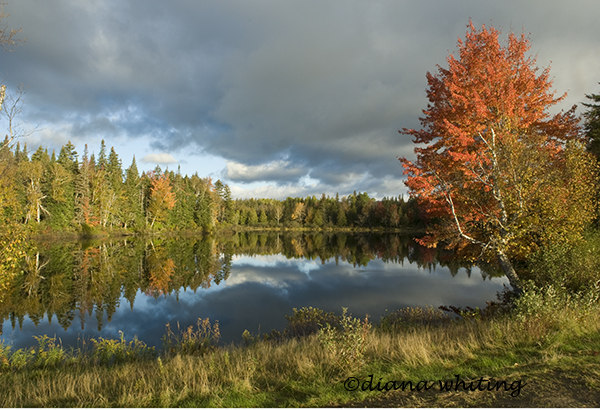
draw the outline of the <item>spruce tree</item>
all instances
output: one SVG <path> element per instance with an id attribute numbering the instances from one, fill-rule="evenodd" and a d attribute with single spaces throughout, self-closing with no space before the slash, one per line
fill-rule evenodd
<path id="1" fill-rule="evenodd" d="M 68 143 L 62 146 L 61 150 L 59 154 L 58 161 L 63 167 L 69 171 L 74 175 L 76 175 L 78 171 L 78 155 L 75 149 L 75 147 L 69 140 Z"/>
<path id="2" fill-rule="evenodd" d="M 92 213 L 91 198 L 91 182 L 94 172 L 94 166 L 90 158 L 88 158 L 88 148 L 86 143 L 78 174 L 75 178 L 75 184 L 74 188 L 75 194 L 75 222 L 80 225 L 88 224 L 93 226 L 94 220 Z"/>
<path id="3" fill-rule="evenodd" d="M 123 219 L 124 227 L 127 228 L 133 226 L 140 228 L 144 226 L 144 208 L 142 200 L 143 196 L 141 182 L 135 158 L 134 155 L 132 162 L 129 168 L 125 172 L 125 181 L 123 185 L 123 190 L 122 195 L 124 199 L 123 208 Z"/>
<path id="4" fill-rule="evenodd" d="M 105 139 L 101 140 L 101 146 L 97 161 L 96 168 L 98 170 L 104 168 L 106 168 L 108 164 L 107 160 L 106 151 L 106 145 L 104 140 Z"/>
<path id="5" fill-rule="evenodd" d="M 598 158 L 600 158 L 600 94 L 593 94 L 587 95 L 585 96 L 594 103 L 583 103 L 584 106 L 588 107 L 588 111 L 583 114 L 585 121 L 584 129 L 589 140 L 588 146 L 588 150 Z"/>

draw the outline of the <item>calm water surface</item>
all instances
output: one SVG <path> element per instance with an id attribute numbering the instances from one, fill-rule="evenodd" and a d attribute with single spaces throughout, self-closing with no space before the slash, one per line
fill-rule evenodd
<path id="1" fill-rule="evenodd" d="M 1 340 L 18 348 L 37 344 L 33 336 L 44 334 L 59 337 L 65 346 L 75 346 L 79 337 L 119 338 L 121 330 L 129 341 L 135 335 L 149 345 L 159 347 L 166 323 L 183 328 L 195 324 L 198 318 L 210 318 L 211 322 L 219 321 L 223 343 L 241 340 L 241 334 L 246 329 L 255 334 L 284 329 L 287 322 L 284 316 L 293 314 L 293 308 L 311 306 L 338 313 L 346 306 L 353 316 L 363 317 L 367 314 L 377 321 L 383 314 L 408 306 L 483 306 L 508 284 L 506 277 L 483 272 L 477 267 L 462 267 L 448 255 L 441 255 L 417 245 L 410 239 L 396 235 L 295 235 L 245 233 L 224 239 L 206 238 L 136 239 L 89 243 L 39 244 L 30 257 L 26 273 L 13 288 L 9 298 L 0 308 L 3 318 Z"/>

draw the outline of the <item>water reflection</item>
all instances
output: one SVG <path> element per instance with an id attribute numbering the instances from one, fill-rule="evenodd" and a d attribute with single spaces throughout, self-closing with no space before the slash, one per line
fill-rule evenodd
<path id="1" fill-rule="evenodd" d="M 245 328 L 254 334 L 283 328 L 294 307 L 311 306 L 340 313 L 343 306 L 356 316 L 370 315 L 375 318 L 402 307 L 448 304 L 467 306 L 480 306 L 493 299 L 508 281 L 496 273 L 465 266 L 448 254 L 417 246 L 410 238 L 397 235 L 382 235 L 243 233 L 231 237 L 127 239 L 101 242 L 41 243 L 33 245 L 22 275 L 12 286 L 0 309 L 3 321 L 3 340 L 13 343 L 15 348 L 35 344 L 32 335 L 46 334 L 59 336 L 65 345 L 74 345 L 78 337 L 94 337 L 117 338 L 121 329 L 129 339 L 135 335 L 150 345 L 159 345 L 167 322 L 184 328 L 195 323 L 198 317 L 219 320 L 224 342 L 239 340 Z"/>

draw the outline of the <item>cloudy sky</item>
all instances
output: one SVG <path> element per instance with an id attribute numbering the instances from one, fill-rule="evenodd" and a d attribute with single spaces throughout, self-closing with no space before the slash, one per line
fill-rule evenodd
<path id="1" fill-rule="evenodd" d="M 39 126 L 38 131 L 25 139 L 31 152 L 41 145 L 57 150 L 70 139 L 81 154 L 85 143 L 97 155 L 102 138 L 118 152 L 126 169 L 135 155 L 140 170 L 151 170 L 157 165 L 219 179 L 229 184 L 235 197 L 274 197 L 347 194 L 357 189 L 379 198 L 407 193 L 397 156 L 412 156 L 412 139 L 397 132 L 401 127 L 419 128 L 419 117 L 425 105 L 426 73 L 445 63 L 447 55 L 456 52 L 457 38 L 464 37 L 470 17 L 478 28 L 484 24 L 503 30 L 503 41 L 509 31 L 530 33 L 531 46 L 541 68 L 550 65 L 556 91 L 569 93 L 560 109 L 585 101 L 585 94 L 600 93 L 600 37 L 597 30 L 600 2 L 594 0 L 480 1 L 421 0 L 417 1 L 243 1 L 154 1 L 10 0 L 3 10 L 12 16 L 2 22 L 21 29 L 27 41 L 10 53 L 0 53 L 0 80 L 12 90 L 21 83 L 27 88 L 21 120 L 25 127 Z"/>

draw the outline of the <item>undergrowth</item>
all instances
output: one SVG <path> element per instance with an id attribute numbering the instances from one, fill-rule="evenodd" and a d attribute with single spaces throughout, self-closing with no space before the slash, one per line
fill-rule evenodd
<path id="1" fill-rule="evenodd" d="M 375 397 L 378 391 L 345 391 L 343 383 L 348 377 L 365 377 L 372 373 L 383 380 L 451 380 L 459 373 L 464 378 L 520 376 L 526 378 L 536 370 L 538 380 L 553 380 L 554 374 L 567 374 L 569 380 L 579 378 L 594 392 L 600 368 L 596 358 L 600 351 L 600 285 L 597 272 L 575 272 L 580 269 L 600 266 L 594 253 L 600 241 L 596 236 L 574 248 L 559 248 L 551 258 L 548 253 L 533 255 L 527 266 L 531 273 L 518 300 L 501 293 L 498 303 L 489 303 L 485 309 L 452 307 L 409 307 L 388 313 L 377 322 L 352 317 L 344 307 L 341 316 L 309 306 L 294 310 L 285 329 L 264 335 L 253 335 L 246 331 L 241 345 L 219 346 L 220 334 L 219 324 L 200 318 L 195 327 L 171 329 L 168 325 L 159 351 L 136 339 L 127 341 L 123 332 L 118 340 L 98 338 L 82 342 L 80 348 L 64 348 L 56 337 L 38 336 L 36 347 L 13 351 L 10 345 L 0 344 L 0 386 L 10 386 L 0 398 L 1 407 L 172 407 L 295 407 L 342 406 Z M 485 407 L 492 402 L 511 407 L 514 403 L 490 393 L 486 396 L 470 395 L 461 402 L 449 397 L 440 401 L 426 402 L 437 407 L 464 405 Z M 417 396 L 410 396 L 406 402 L 412 408 L 425 402 Z M 539 269 L 548 269 L 549 278 L 540 279 Z M 557 396 L 551 391 L 547 398 Z"/>
<path id="2" fill-rule="evenodd" d="M 92 339 L 78 349 L 64 349 L 56 338 L 40 335 L 37 347 L 12 351 L 9 345 L 0 345 L 0 385 L 12 387 L 0 399 L 1 407 L 80 407 L 84 406 L 143 407 L 195 406 L 232 407 L 330 406 L 343 404 L 373 396 L 373 392 L 346 392 L 342 382 L 350 376 L 373 374 L 392 380 L 452 379 L 457 372 L 467 378 L 485 374 L 497 377 L 510 373 L 517 362 L 520 366 L 550 366 L 560 360 L 570 343 L 579 351 L 586 351 L 585 340 L 594 340 L 600 329 L 600 286 L 574 294 L 553 286 L 538 286 L 528 283 L 523 294 L 509 313 L 498 310 L 492 315 L 467 309 L 450 312 L 432 308 L 407 308 L 387 314 L 377 323 L 353 317 L 344 309 L 340 316 L 312 308 L 297 309 L 288 319 L 288 327 L 277 335 L 251 336 L 252 342 L 237 346 L 216 346 L 220 336 L 218 323 L 211 324 L 208 319 L 199 319 L 196 327 L 174 331 L 169 326 L 163 339 L 163 349 L 157 352 L 137 339 L 126 341 L 123 332 L 119 340 Z"/>

